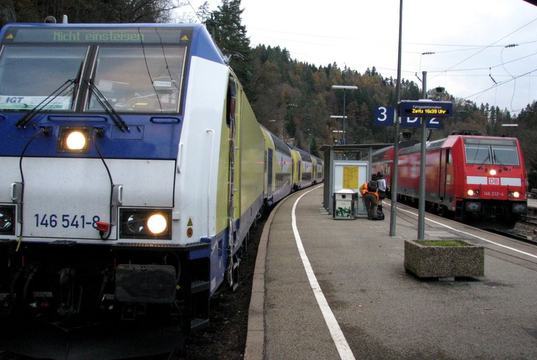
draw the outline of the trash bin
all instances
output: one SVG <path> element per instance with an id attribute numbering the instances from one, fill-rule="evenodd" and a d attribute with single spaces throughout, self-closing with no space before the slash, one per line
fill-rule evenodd
<path id="1" fill-rule="evenodd" d="M 333 219 L 340 219 L 351 220 L 355 218 L 356 194 L 353 190 L 349 189 L 342 189 L 333 193 Z"/>

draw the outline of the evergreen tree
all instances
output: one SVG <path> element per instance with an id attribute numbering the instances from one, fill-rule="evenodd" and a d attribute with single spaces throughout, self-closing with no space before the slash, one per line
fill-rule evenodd
<path id="1" fill-rule="evenodd" d="M 27 22 L 42 22 L 46 16 L 52 15 L 61 22 L 63 14 L 68 15 L 70 22 L 83 23 L 113 23 L 162 22 L 169 20 L 171 10 L 175 9 L 174 0 L 95 0 L 91 1 L 77 0 L 2 0 L 0 3 L 0 24 L 10 21 Z"/>
<path id="2" fill-rule="evenodd" d="M 230 65 L 234 70 L 241 82 L 248 91 L 249 83 L 252 73 L 252 62 L 250 42 L 246 34 L 246 28 L 241 22 L 241 16 L 243 11 L 240 7 L 240 0 L 223 0 L 222 4 L 214 11 L 210 13 L 205 23 L 208 30 L 224 54 L 230 58 Z"/>
<path id="3" fill-rule="evenodd" d="M 7 23 L 16 21 L 16 15 L 13 0 L 3 0 L 1 5 L 0 3 L 0 28 L 5 24 Z"/>

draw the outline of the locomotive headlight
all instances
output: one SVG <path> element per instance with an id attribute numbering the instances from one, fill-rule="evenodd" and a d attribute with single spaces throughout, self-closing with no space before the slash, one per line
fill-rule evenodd
<path id="1" fill-rule="evenodd" d="M 470 196 L 474 196 L 475 192 L 471 189 L 470 188 L 467 192 L 467 195 Z"/>
<path id="2" fill-rule="evenodd" d="M 63 128 L 60 130 L 59 145 L 59 150 L 61 151 L 68 152 L 83 153 L 87 151 L 89 147 L 89 129 L 85 128 Z"/>
<path id="3" fill-rule="evenodd" d="M 167 220 L 165 216 L 159 213 L 157 213 L 150 216 L 147 221 L 147 225 L 148 229 L 151 233 L 155 235 L 159 235 L 166 231 L 166 230 L 168 226 Z"/>
<path id="4" fill-rule="evenodd" d="M 141 234 L 144 232 L 144 228 L 145 228 L 143 219 L 140 219 L 136 214 L 132 214 L 128 216 L 126 226 L 128 230 L 131 234 Z"/>
<path id="5" fill-rule="evenodd" d="M 513 193 L 512 191 L 512 195 L 514 198 L 518 198 L 520 197 L 520 193 L 518 191 L 514 191 Z"/>
<path id="6" fill-rule="evenodd" d="M 489 175 L 491 176 L 495 176 L 497 173 L 498 172 L 494 169 L 490 169 L 489 171 Z"/>
<path id="7" fill-rule="evenodd" d="M 71 131 L 67 136 L 66 141 L 66 145 L 67 149 L 76 151 L 80 151 L 86 147 L 86 138 L 84 134 L 82 132 L 78 131 Z"/>
<path id="8" fill-rule="evenodd" d="M 120 211 L 120 238 L 141 239 L 171 239 L 171 210 L 163 209 L 144 209 L 122 208 Z"/>
<path id="9" fill-rule="evenodd" d="M 15 224 L 14 207 L 12 206 L 6 206 L 4 207 L 0 206 L 0 235 L 14 235 Z"/>

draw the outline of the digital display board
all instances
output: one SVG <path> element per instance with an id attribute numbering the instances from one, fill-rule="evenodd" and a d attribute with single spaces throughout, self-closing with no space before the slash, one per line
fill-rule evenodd
<path id="1" fill-rule="evenodd" d="M 191 42 L 192 34 L 192 29 L 150 28 L 54 28 L 49 27 L 45 28 L 31 27 L 12 27 L 7 30 L 2 41 L 5 43 L 141 43 L 174 44 Z"/>
<path id="2" fill-rule="evenodd" d="M 404 100 L 399 103 L 399 112 L 400 116 L 418 117 L 427 118 L 439 118 L 451 116 L 453 112 L 453 106 L 452 102 L 446 101 L 408 101 Z"/>

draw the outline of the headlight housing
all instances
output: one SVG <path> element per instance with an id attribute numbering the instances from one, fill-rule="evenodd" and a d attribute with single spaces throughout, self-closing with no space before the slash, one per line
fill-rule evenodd
<path id="1" fill-rule="evenodd" d="M 520 198 L 520 192 L 518 191 L 509 191 L 509 196 L 513 198 L 518 199 Z"/>
<path id="2" fill-rule="evenodd" d="M 467 195 L 467 196 L 471 197 L 478 196 L 479 194 L 479 190 L 468 189 L 466 193 Z"/>
<path id="3" fill-rule="evenodd" d="M 8 206 L 0 205 L 0 235 L 15 235 L 15 206 Z"/>
<path id="4" fill-rule="evenodd" d="M 85 153 L 88 151 L 90 143 L 90 129 L 86 128 L 63 127 L 60 129 L 60 133 L 58 146 L 58 150 L 63 152 L 80 153 Z"/>
<path id="5" fill-rule="evenodd" d="M 171 210 L 161 209 L 132 209 L 124 208 L 120 210 L 120 238 L 135 239 L 171 239 Z"/>

